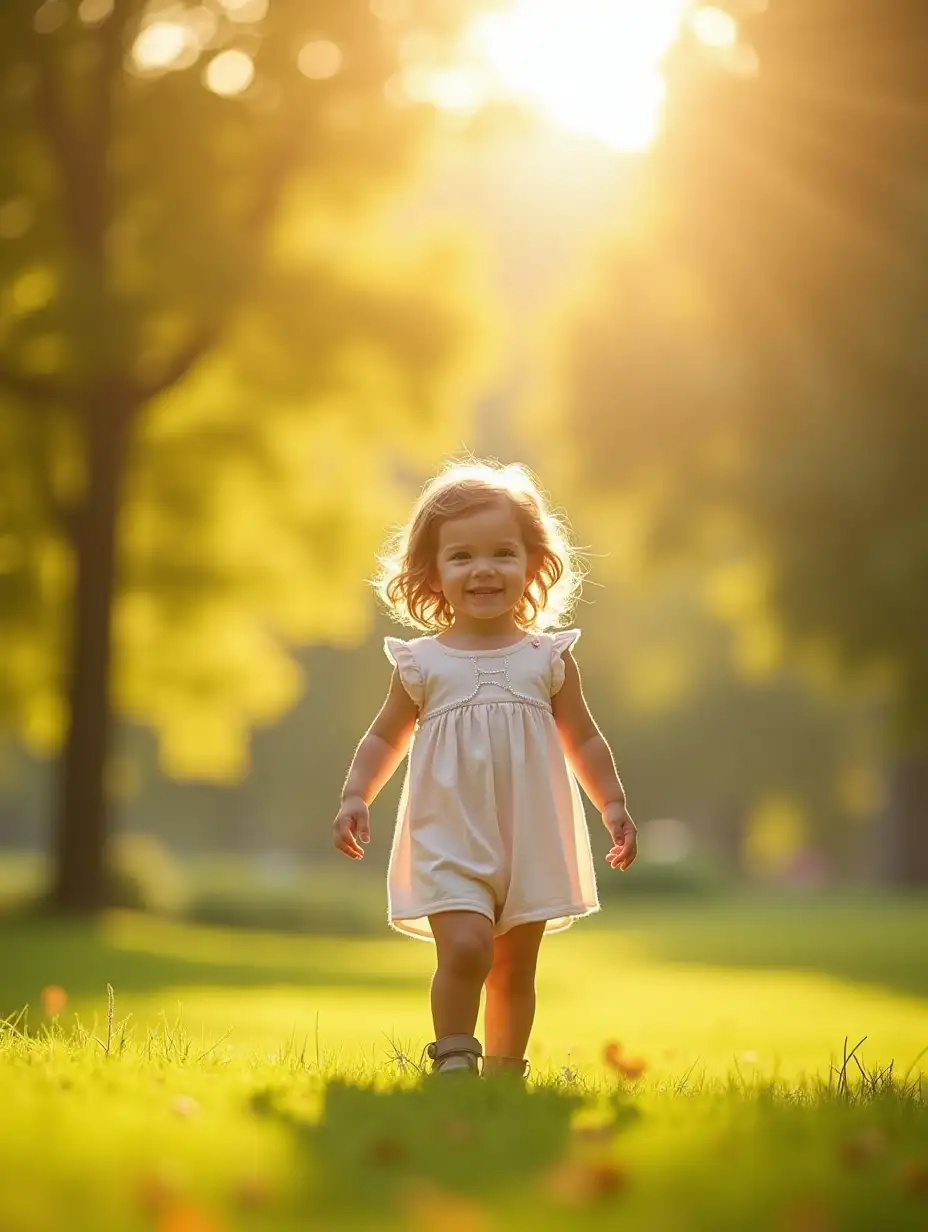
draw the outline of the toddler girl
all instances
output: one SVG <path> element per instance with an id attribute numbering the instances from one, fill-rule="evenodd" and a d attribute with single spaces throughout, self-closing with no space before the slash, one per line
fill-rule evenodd
<path id="1" fill-rule="evenodd" d="M 384 648 L 395 668 L 386 701 L 355 752 L 333 829 L 336 848 L 359 860 L 370 833 L 368 806 L 410 750 L 389 865 L 389 922 L 402 933 L 436 942 L 437 968 L 430 991 L 435 1040 L 427 1047 L 434 1072 L 476 1071 L 483 1050 L 474 1036 L 482 988 L 486 985 L 484 1073 L 526 1070 L 525 1052 L 534 1018 L 536 961 L 543 933 L 559 931 L 599 908 L 589 837 L 576 778 L 600 813 L 613 844 L 606 858 L 611 867 L 626 870 L 637 854 L 637 834 L 609 748 L 587 709 L 571 648 L 581 634 L 575 629 L 544 633 L 565 619 L 580 581 L 566 535 L 524 467 L 482 464 L 452 465 L 428 484 L 383 565 L 378 588 L 395 618 L 429 634 L 407 642 L 387 637 Z"/>

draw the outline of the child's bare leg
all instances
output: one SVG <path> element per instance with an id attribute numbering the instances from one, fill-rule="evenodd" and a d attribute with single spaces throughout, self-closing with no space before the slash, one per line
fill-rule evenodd
<path id="1" fill-rule="evenodd" d="M 487 1057 L 520 1059 L 524 1057 L 535 1015 L 535 975 L 539 949 L 546 923 L 542 921 L 518 926 L 495 938 L 492 964 L 486 984 L 487 992 L 485 1015 L 485 1051 Z"/>
<path id="2" fill-rule="evenodd" d="M 438 963 L 431 987 L 431 1006 L 436 1039 L 453 1034 L 474 1035 L 481 994 L 494 954 L 493 925 L 488 918 L 476 912 L 454 911 L 429 916 L 436 943 Z"/>

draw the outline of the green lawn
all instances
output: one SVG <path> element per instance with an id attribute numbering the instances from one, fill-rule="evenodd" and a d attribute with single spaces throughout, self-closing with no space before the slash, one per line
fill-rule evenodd
<path id="1" fill-rule="evenodd" d="M 867 900 L 782 903 L 762 900 L 664 905 L 628 900 L 544 943 L 532 1080 L 526 1093 L 486 1084 L 419 1084 L 404 1057 L 417 1061 L 428 1038 L 427 992 L 433 949 L 388 933 L 365 937 L 291 936 L 203 928 L 114 914 L 97 926 L 0 921 L 0 1015 L 12 1016 L 0 1039 L 0 1229 L 76 1228 L 205 1232 L 226 1228 L 404 1228 L 453 1232 L 619 1225 L 644 1230 L 771 1228 L 786 1231 L 919 1227 L 928 1221 L 928 1127 L 919 1055 L 928 1045 L 928 902 Z M 637 1083 L 616 1075 L 602 1062 L 608 1040 L 645 1059 L 648 1069 Z M 54 1024 L 42 1016 L 40 990 L 52 984 L 66 988 L 70 1002 Z M 867 1036 L 858 1052 L 839 1079 L 845 1036 L 852 1047 Z M 115 992 L 114 1024 L 107 1023 L 107 983 Z"/>

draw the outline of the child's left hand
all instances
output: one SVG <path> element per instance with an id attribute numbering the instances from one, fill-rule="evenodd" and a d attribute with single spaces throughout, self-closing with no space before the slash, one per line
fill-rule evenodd
<path id="1" fill-rule="evenodd" d="M 613 839 L 613 846 L 606 858 L 611 867 L 626 871 L 637 856 L 637 828 L 627 810 L 627 806 L 616 803 L 606 806 L 602 814 L 603 823 Z"/>

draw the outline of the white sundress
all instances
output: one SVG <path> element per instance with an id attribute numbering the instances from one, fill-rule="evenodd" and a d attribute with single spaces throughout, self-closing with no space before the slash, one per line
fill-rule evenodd
<path id="1" fill-rule="evenodd" d="M 447 647 L 431 636 L 411 640 L 385 638 L 385 650 L 419 712 L 400 801 L 388 872 L 388 921 L 397 930 L 420 939 L 434 940 L 427 915 L 454 910 L 473 910 L 492 920 L 496 936 L 524 923 L 546 920 L 546 932 L 560 931 L 599 908 L 590 839 L 577 782 L 564 756 L 550 702 L 565 680 L 563 653 L 581 636 L 578 629 L 552 634 L 526 634 L 521 641 L 499 650 L 468 651 Z"/>

